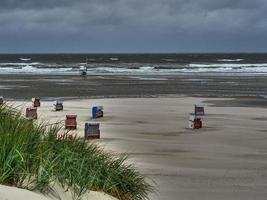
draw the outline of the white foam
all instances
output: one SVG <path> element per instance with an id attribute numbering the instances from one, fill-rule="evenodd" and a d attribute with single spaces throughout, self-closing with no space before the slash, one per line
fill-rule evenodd
<path id="1" fill-rule="evenodd" d="M 205 68 L 220 67 L 230 67 L 235 68 L 239 67 L 237 68 L 248 67 L 267 67 L 267 63 L 259 63 L 245 64 L 229 63 L 225 64 L 227 63 L 223 64 L 189 64 L 189 67 L 194 67 Z"/>
<path id="2" fill-rule="evenodd" d="M 184 73 L 209 73 L 207 72 L 215 73 L 219 73 L 223 72 L 230 73 L 246 73 L 250 74 L 257 73 L 267 73 L 267 63 L 253 64 L 228 63 L 210 64 L 199 64 L 195 64 L 183 65 L 167 65 L 153 64 L 140 66 L 139 64 L 133 67 L 126 64 L 117 66 L 103 65 L 90 65 L 88 69 L 88 74 L 91 75 L 117 75 L 115 74 L 124 75 L 168 75 Z M 79 66 L 66 65 L 37 63 L 0 63 L 0 74 L 22 74 L 20 73 L 29 74 L 77 74 L 79 71 Z"/>
<path id="3" fill-rule="evenodd" d="M 84 71 L 88 68 L 86 66 L 82 65 L 79 67 L 80 72 L 81 71 Z"/>
<path id="4" fill-rule="evenodd" d="M 13 74 L 17 73 L 34 74 L 45 74 L 56 73 L 67 72 L 72 70 L 72 68 L 39 68 L 29 65 L 28 65 L 21 67 L 17 68 L 11 67 L 1 67 L 0 70 L 0 74 L 6 74 L 13 73 Z"/>
<path id="5" fill-rule="evenodd" d="M 137 77 L 135 76 L 130 78 L 141 80 L 151 80 L 160 81 L 164 81 L 169 80 L 167 78 L 163 78 L 153 77 Z"/>
<path id="6" fill-rule="evenodd" d="M 227 62 L 239 62 L 245 60 L 243 59 L 219 59 L 216 61 Z"/>
<path id="7" fill-rule="evenodd" d="M 165 59 L 161 59 L 164 61 L 171 62 L 175 62 L 177 60 L 173 59 L 163 58 Z"/>
<path id="8" fill-rule="evenodd" d="M 23 62 L 18 63 L 12 62 L 8 62 L 10 63 L 0 63 L 0 66 L 20 66 L 35 65 L 39 65 L 42 63 L 36 62 L 27 63 Z"/>
<path id="9" fill-rule="evenodd" d="M 30 61 L 32 59 L 30 58 L 18 58 L 22 61 Z"/>
<path id="10" fill-rule="evenodd" d="M 96 68 L 89 68 L 88 71 L 102 73 L 129 73 L 133 70 L 131 69 L 126 68 L 110 67 L 98 67 Z"/>
<path id="11" fill-rule="evenodd" d="M 102 73 L 106 73 L 123 74 L 140 74 L 153 72 L 154 68 L 155 67 L 145 66 L 144 67 L 136 68 L 137 69 L 132 69 L 120 67 L 101 67 L 93 68 L 89 68 L 88 71 Z"/>
<path id="12" fill-rule="evenodd" d="M 25 72 L 32 72 L 37 70 L 38 69 L 30 65 L 28 65 L 26 66 L 21 68 L 22 71 Z"/>
<path id="13" fill-rule="evenodd" d="M 192 64 L 189 66 L 185 66 L 182 68 L 181 66 L 176 68 L 155 68 L 150 66 L 146 66 L 132 69 L 120 67 L 103 67 L 89 68 L 90 73 L 92 74 L 96 73 L 97 74 L 109 74 L 142 75 L 147 75 L 152 74 L 150 75 L 171 74 L 188 73 L 209 72 L 217 73 L 224 72 L 230 72 L 237 73 L 241 72 L 248 73 L 267 73 L 267 64 Z"/>
<path id="14" fill-rule="evenodd" d="M 151 71 L 155 70 L 154 67 L 148 66 L 143 66 L 145 67 L 140 67 L 140 68 L 136 70 L 140 71 L 144 71 L 143 72 L 147 71 Z"/>
<path id="15" fill-rule="evenodd" d="M 118 61 L 120 59 L 118 58 L 110 58 L 111 61 Z"/>

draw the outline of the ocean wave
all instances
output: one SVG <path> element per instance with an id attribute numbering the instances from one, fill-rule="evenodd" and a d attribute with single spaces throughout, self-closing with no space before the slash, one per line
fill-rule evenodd
<path id="1" fill-rule="evenodd" d="M 228 63 L 226 64 L 191 64 L 187 65 L 190 67 L 197 68 L 211 68 L 228 67 L 236 68 L 239 67 L 237 68 L 250 67 L 267 67 L 267 63 L 253 64 L 240 64 L 234 63 L 228 64 Z"/>
<path id="2" fill-rule="evenodd" d="M 173 59 L 164 58 L 161 60 L 168 62 L 175 62 L 177 60 Z"/>
<path id="3" fill-rule="evenodd" d="M 50 68 L 56 68 L 54 69 L 59 68 L 67 68 L 65 67 L 69 68 L 70 66 L 73 67 L 73 65 L 65 64 L 49 63 L 33 62 L 27 62 L 29 63 L 23 62 L 3 62 L 5 63 L 0 63 L 0 68 L 6 68 L 8 67 L 18 69 L 16 68 L 20 68 L 28 66 L 32 66 L 40 68 L 45 68 L 43 69 Z M 79 66 L 78 63 L 77 66 Z"/>
<path id="4" fill-rule="evenodd" d="M 108 58 L 112 61 L 118 61 L 120 59 L 118 58 L 114 58 L 116 57 L 112 58 Z"/>
<path id="5" fill-rule="evenodd" d="M 24 61 L 30 61 L 32 59 L 30 58 L 19 58 L 19 60 Z"/>
<path id="6" fill-rule="evenodd" d="M 143 66 L 143 67 L 134 68 L 122 67 L 104 67 L 88 68 L 88 71 L 99 73 L 109 73 L 120 74 L 124 73 L 124 74 L 141 73 L 152 72 L 154 68 L 154 67 L 147 66 Z"/>
<path id="7" fill-rule="evenodd" d="M 163 70 L 174 69 L 174 67 L 172 66 L 155 66 L 154 69 L 157 70 Z"/>
<path id="8" fill-rule="evenodd" d="M 183 68 L 183 70 L 181 71 L 186 72 L 193 72 L 191 73 L 198 72 L 234 72 L 232 67 L 221 67 L 217 68 L 201 68 L 193 69 Z"/>
<path id="9" fill-rule="evenodd" d="M 267 65 L 241 65 L 243 66 L 238 65 L 232 66 L 234 65 L 224 65 L 224 66 L 217 67 L 219 66 L 213 67 L 203 67 L 197 66 L 199 67 L 184 68 L 183 71 L 186 72 L 212 72 L 219 73 L 223 72 L 238 73 L 267 73 Z"/>
<path id="10" fill-rule="evenodd" d="M 255 64 L 224 63 L 214 64 L 213 63 L 207 64 L 193 64 L 183 65 L 167 64 L 131 65 L 123 64 L 109 65 L 106 64 L 102 65 L 89 65 L 88 70 L 88 74 L 95 75 L 95 74 L 120 75 L 169 75 L 183 73 L 206 73 L 204 72 L 219 73 L 223 72 L 230 73 L 267 73 L 267 63 Z M 0 74 L 16 74 L 14 73 L 22 74 L 20 73 L 29 74 L 79 74 L 79 70 L 80 62 L 73 65 L 55 64 L 33 63 L 33 65 L 24 63 L 17 64 L 11 63 L 0 63 Z"/>
<path id="11" fill-rule="evenodd" d="M 39 68 L 29 65 L 25 65 L 27 66 L 19 67 L 15 67 L 17 68 L 11 67 L 1 67 L 0 69 L 0 73 L 2 74 L 17 73 L 22 74 L 20 73 L 33 74 L 46 74 L 55 73 L 68 72 L 72 70 L 72 68 Z"/>
<path id="12" fill-rule="evenodd" d="M 131 69 L 140 69 L 140 67 L 138 66 L 129 66 L 126 68 Z"/>
<path id="13" fill-rule="evenodd" d="M 42 64 L 38 62 L 34 62 L 28 63 L 22 62 L 16 63 L 18 62 L 9 62 L 7 63 L 0 63 L 0 66 L 21 66 L 36 65 L 40 65 Z"/>
<path id="14" fill-rule="evenodd" d="M 239 62 L 245 60 L 243 59 L 219 59 L 216 61 L 225 62 Z"/>

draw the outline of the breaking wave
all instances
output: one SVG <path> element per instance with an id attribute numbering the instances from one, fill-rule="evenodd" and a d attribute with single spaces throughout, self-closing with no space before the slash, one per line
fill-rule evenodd
<path id="1" fill-rule="evenodd" d="M 258 64 L 254 63 L 248 63 L 244 64 L 240 63 L 208 63 L 204 64 L 202 63 L 180 64 L 171 63 L 165 64 L 160 64 L 128 63 L 109 64 L 105 63 L 99 64 L 93 64 L 93 63 L 88 66 L 88 74 L 95 75 L 95 74 L 112 75 L 166 75 L 170 75 L 184 73 L 226 73 L 267 73 L 267 63 L 262 63 Z M 60 64 L 56 63 L 24 62 L 17 63 L 11 62 L 0 63 L 0 74 L 55 74 L 79 74 L 79 66 L 86 63 L 74 63 L 70 64 L 64 63 Z"/>
<path id="2" fill-rule="evenodd" d="M 112 61 L 118 61 L 120 59 L 118 58 L 114 58 L 116 57 L 112 58 L 108 58 Z"/>
<path id="3" fill-rule="evenodd" d="M 27 66 L 19 67 L 15 67 L 17 68 L 11 67 L 0 67 L 0 74 L 50 74 L 66 72 L 64 73 L 71 72 L 72 68 L 39 68 L 29 65 L 25 65 Z"/>
<path id="4" fill-rule="evenodd" d="M 219 59 L 216 61 L 223 62 L 239 62 L 245 60 L 243 59 Z"/>
<path id="5" fill-rule="evenodd" d="M 22 61 L 30 61 L 32 59 L 30 58 L 18 58 Z"/>
<path id="6" fill-rule="evenodd" d="M 240 64 L 232 63 L 230 64 L 189 64 L 189 67 L 202 68 L 209 68 L 224 67 L 231 67 L 236 68 L 236 67 L 240 68 L 251 67 L 267 67 L 267 63 L 253 64 Z"/>
<path id="7" fill-rule="evenodd" d="M 10 62 L 6 63 L 0 63 L 0 67 L 3 66 L 15 66 L 13 67 L 20 66 L 25 66 L 32 65 L 30 66 L 37 65 L 42 65 L 42 64 L 38 62 L 24 63 L 26 62 L 17 63 L 13 62 Z"/>

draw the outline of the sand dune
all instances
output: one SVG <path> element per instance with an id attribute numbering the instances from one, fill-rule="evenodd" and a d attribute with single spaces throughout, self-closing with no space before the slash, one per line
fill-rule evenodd
<path id="1" fill-rule="evenodd" d="M 0 200 L 16 200 L 20 199 L 21 200 L 30 200 L 28 199 L 35 200 L 51 200 L 51 198 L 45 196 L 39 193 L 32 192 L 24 189 L 21 189 L 13 187 L 6 186 L 0 185 Z"/>
<path id="2" fill-rule="evenodd" d="M 59 187 L 54 188 L 56 192 L 56 193 L 51 194 L 51 193 L 46 195 L 31 191 L 14 187 L 4 186 L 5 185 L 0 185 L 0 200 L 58 200 L 62 199 L 67 200 L 71 200 L 73 199 L 72 194 L 71 192 L 66 192 L 64 191 Z M 91 191 L 86 194 L 82 196 L 81 200 L 89 200 L 87 199 L 94 200 L 115 200 L 117 199 L 101 192 L 100 192 Z"/>

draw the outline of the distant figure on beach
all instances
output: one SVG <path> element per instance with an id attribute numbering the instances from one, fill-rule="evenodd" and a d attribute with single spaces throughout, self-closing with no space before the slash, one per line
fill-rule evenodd
<path id="1" fill-rule="evenodd" d="M 85 65 L 81 65 L 79 68 L 80 75 L 84 77 L 87 75 L 87 68 L 88 64 L 88 60 L 86 57 L 86 62 L 82 64 L 84 64 Z"/>
<path id="2" fill-rule="evenodd" d="M 80 72 L 81 77 L 82 76 L 86 76 L 87 74 L 87 66 L 80 66 L 79 70 Z"/>

